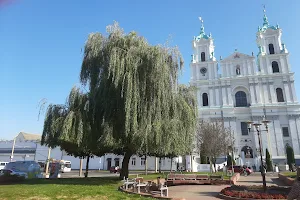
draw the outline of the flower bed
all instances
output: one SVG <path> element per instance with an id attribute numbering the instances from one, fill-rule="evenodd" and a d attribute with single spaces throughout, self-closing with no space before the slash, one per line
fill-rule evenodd
<path id="1" fill-rule="evenodd" d="M 285 187 L 271 186 L 267 187 L 267 192 L 263 192 L 263 190 L 262 186 L 233 186 L 222 189 L 220 194 L 226 197 L 230 197 L 233 199 L 287 199 L 288 192 L 290 191 L 290 188 Z"/>

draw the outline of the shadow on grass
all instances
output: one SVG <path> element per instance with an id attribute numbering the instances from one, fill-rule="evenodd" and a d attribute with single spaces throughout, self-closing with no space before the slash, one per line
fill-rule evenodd
<path id="1" fill-rule="evenodd" d="M 120 179 L 117 177 L 91 177 L 89 178 L 70 178 L 50 179 L 28 179 L 21 182 L 11 183 L 0 183 L 0 185 L 20 185 L 18 184 L 27 185 L 37 185 L 48 184 L 67 185 L 99 185 L 97 186 L 106 185 L 116 185 L 120 184 Z"/>

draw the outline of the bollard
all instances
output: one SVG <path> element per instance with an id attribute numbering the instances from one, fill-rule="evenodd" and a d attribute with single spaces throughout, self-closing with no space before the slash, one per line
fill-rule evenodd
<path id="1" fill-rule="evenodd" d="M 297 178 L 299 181 L 300 173 L 300 166 L 298 166 L 297 171 Z"/>

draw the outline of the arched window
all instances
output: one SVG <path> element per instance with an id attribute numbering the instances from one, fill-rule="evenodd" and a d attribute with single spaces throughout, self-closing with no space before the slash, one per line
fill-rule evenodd
<path id="1" fill-rule="evenodd" d="M 271 42 L 271 44 L 269 44 L 269 52 L 270 54 L 274 54 L 274 46 Z"/>
<path id="2" fill-rule="evenodd" d="M 273 73 L 279 73 L 279 67 L 277 62 L 275 61 L 272 62 L 272 67 Z"/>
<path id="3" fill-rule="evenodd" d="M 236 107 L 247 107 L 248 105 L 247 101 L 247 97 L 246 93 L 242 91 L 238 91 L 235 95 L 236 105 Z"/>
<path id="4" fill-rule="evenodd" d="M 238 64 L 236 67 L 236 75 L 240 75 L 241 74 L 240 70 L 240 66 Z"/>
<path id="5" fill-rule="evenodd" d="M 276 90 L 277 100 L 279 102 L 284 102 L 284 98 L 282 89 L 281 88 L 277 88 Z"/>
<path id="6" fill-rule="evenodd" d="M 202 96 L 203 107 L 204 106 L 208 106 L 208 97 L 207 93 L 203 93 Z"/>
<path id="7" fill-rule="evenodd" d="M 245 158 L 253 158 L 253 152 L 252 148 L 248 146 L 244 146 L 241 150 L 244 154 Z"/>
<path id="8" fill-rule="evenodd" d="M 204 62 L 205 60 L 205 52 L 202 52 L 201 55 L 201 62 Z"/>

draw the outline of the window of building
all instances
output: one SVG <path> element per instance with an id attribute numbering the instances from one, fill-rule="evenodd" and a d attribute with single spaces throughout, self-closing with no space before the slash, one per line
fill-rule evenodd
<path id="1" fill-rule="evenodd" d="M 236 67 L 236 75 L 240 75 L 241 74 L 240 67 L 238 64 Z"/>
<path id="2" fill-rule="evenodd" d="M 135 166 L 136 164 L 136 158 L 132 158 L 131 164 L 133 165 L 131 166 Z"/>
<path id="3" fill-rule="evenodd" d="M 141 165 L 145 165 L 146 164 L 146 160 L 143 156 L 141 159 Z"/>
<path id="4" fill-rule="evenodd" d="M 204 106 L 208 106 L 208 94 L 207 93 L 203 93 L 202 96 L 203 107 Z"/>
<path id="5" fill-rule="evenodd" d="M 242 91 L 238 91 L 235 95 L 236 107 L 247 107 L 248 105 L 247 101 L 247 97 L 246 93 Z"/>
<path id="6" fill-rule="evenodd" d="M 277 62 L 275 61 L 272 62 L 272 67 L 273 73 L 279 73 L 279 66 Z"/>
<path id="7" fill-rule="evenodd" d="M 205 52 L 202 52 L 201 55 L 201 62 L 204 62 L 205 60 Z"/>
<path id="8" fill-rule="evenodd" d="M 284 137 L 289 137 L 289 128 L 287 127 L 282 127 L 283 138 Z"/>
<path id="9" fill-rule="evenodd" d="M 283 92 L 281 88 L 277 88 L 276 90 L 277 100 L 279 102 L 284 102 Z"/>
<path id="10" fill-rule="evenodd" d="M 241 131 L 242 135 L 248 135 L 248 124 L 245 122 L 241 122 Z"/>
<path id="11" fill-rule="evenodd" d="M 271 44 L 269 44 L 269 52 L 270 54 L 274 54 L 275 53 L 274 50 L 274 46 L 271 42 Z"/>

